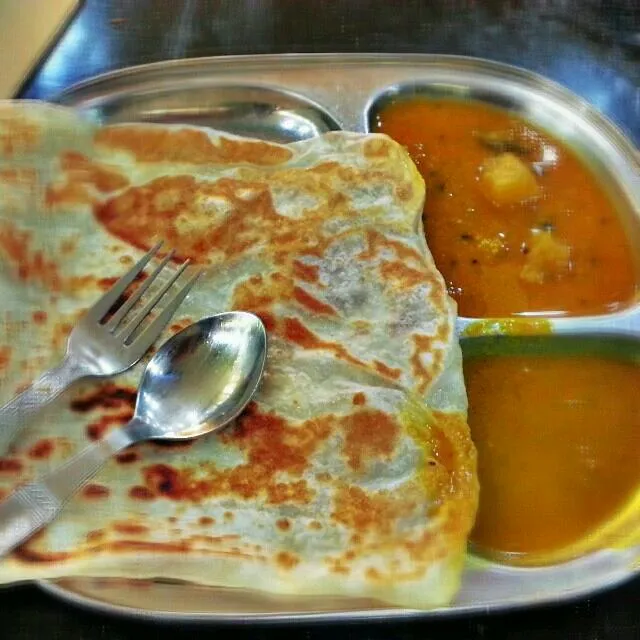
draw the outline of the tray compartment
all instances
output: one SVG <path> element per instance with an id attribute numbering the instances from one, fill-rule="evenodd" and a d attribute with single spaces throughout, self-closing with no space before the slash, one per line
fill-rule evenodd
<path id="1" fill-rule="evenodd" d="M 86 109 L 89 116 L 102 123 L 112 123 L 136 121 L 170 124 L 185 124 L 210 127 L 238 135 L 258 138 L 279 143 L 289 143 L 310 138 L 341 128 L 336 119 L 325 109 L 312 101 L 292 92 L 269 87 L 233 85 L 192 86 L 187 93 L 170 89 L 134 94 L 118 93 Z"/>

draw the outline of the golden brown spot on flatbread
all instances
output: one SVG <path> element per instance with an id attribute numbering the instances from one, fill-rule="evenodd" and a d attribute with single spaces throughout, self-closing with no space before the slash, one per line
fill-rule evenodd
<path id="1" fill-rule="evenodd" d="M 29 231 L 21 231 L 13 225 L 6 223 L 0 227 L 0 249 L 4 252 L 16 271 L 17 277 L 24 281 L 35 281 L 43 284 L 54 291 L 60 291 L 62 287 L 62 282 L 55 262 L 46 258 L 41 250 L 30 251 L 31 235 Z"/>
<path id="2" fill-rule="evenodd" d="M 16 474 L 20 473 L 23 469 L 24 465 L 19 459 L 13 458 L 0 458 L 0 474 Z"/>
<path id="3" fill-rule="evenodd" d="M 318 314 L 336 315 L 335 309 L 331 306 L 317 299 L 301 288 L 296 286 L 293 290 L 293 297 L 297 302 L 311 311 Z"/>
<path id="4" fill-rule="evenodd" d="M 382 578 L 381 574 L 376 568 L 370 567 L 365 571 L 365 576 L 367 580 L 374 582 L 379 582 Z"/>
<path id="5" fill-rule="evenodd" d="M 364 393 L 362 392 L 358 392 L 353 395 L 352 402 L 353 406 L 361 406 L 365 405 L 366 401 L 366 397 Z"/>
<path id="6" fill-rule="evenodd" d="M 412 182 L 404 182 L 397 185 L 395 189 L 395 193 L 399 200 L 406 202 L 410 201 L 414 195 L 414 188 Z"/>
<path id="7" fill-rule="evenodd" d="M 234 514 L 233 513 L 229 511 L 225 511 L 223 515 L 223 518 L 225 522 L 232 522 L 234 518 Z"/>
<path id="8" fill-rule="evenodd" d="M 41 310 L 37 310 L 32 313 L 32 319 L 34 323 L 34 324 L 41 325 L 46 323 L 47 319 L 47 312 Z"/>
<path id="9" fill-rule="evenodd" d="M 258 316 L 263 323 L 267 332 L 271 332 L 275 330 L 277 325 L 277 320 L 273 314 L 265 311 L 255 310 L 254 309 L 253 313 Z"/>
<path id="10" fill-rule="evenodd" d="M 383 279 L 405 290 L 407 290 L 426 283 L 428 280 L 428 275 L 426 272 L 411 268 L 401 261 L 395 261 L 383 260 L 380 265 L 380 273 Z"/>
<path id="11" fill-rule="evenodd" d="M 416 334 L 411 336 L 414 346 L 410 361 L 413 373 L 418 383 L 418 390 L 424 392 L 428 385 L 441 371 L 444 363 L 444 353 L 443 348 L 437 347 L 435 345 L 436 340 L 441 340 L 442 326 L 435 337 L 426 335 Z M 422 354 L 431 354 L 431 363 L 427 364 L 422 363 Z"/>
<path id="12" fill-rule="evenodd" d="M 101 417 L 87 425 L 86 431 L 89 439 L 94 441 L 102 439 L 113 426 L 122 426 L 128 423 L 133 418 L 134 410 L 128 410 L 123 413 L 112 415 L 110 414 L 101 416 Z"/>
<path id="13" fill-rule="evenodd" d="M 406 262 L 412 262 L 416 265 L 423 265 L 423 258 L 417 250 L 398 241 L 387 237 L 375 230 L 369 229 L 367 232 L 367 247 L 360 255 L 361 259 L 371 260 L 378 254 L 384 250 L 391 250 L 395 253 L 397 258 Z"/>
<path id="14" fill-rule="evenodd" d="M 123 522 L 113 522 L 113 529 L 118 533 L 129 535 L 141 535 L 149 533 L 149 529 L 147 526 L 143 525 L 133 522 L 121 521 Z"/>
<path id="15" fill-rule="evenodd" d="M 28 152 L 36 149 L 40 139 L 40 130 L 36 125 L 14 111 L 13 113 L 11 108 L 8 109 L 0 108 L 0 153 L 7 159 L 13 158 L 16 154 Z"/>
<path id="16" fill-rule="evenodd" d="M 374 360 L 373 364 L 376 371 L 382 375 L 388 378 L 395 380 L 399 379 L 402 373 L 401 369 L 395 368 L 390 367 L 378 360 Z"/>
<path id="17" fill-rule="evenodd" d="M 293 281 L 277 273 L 267 276 L 255 275 L 236 285 L 234 290 L 232 306 L 234 309 L 250 311 L 264 309 L 269 307 L 277 300 L 284 300 L 291 299 L 293 290 Z"/>
<path id="18" fill-rule="evenodd" d="M 320 472 L 315 475 L 317 482 L 329 482 L 331 479 L 331 475 L 327 472 Z"/>
<path id="19" fill-rule="evenodd" d="M 304 263 L 298 260 L 294 260 L 292 264 L 294 277 L 300 280 L 310 283 L 316 283 L 319 279 L 319 266 Z"/>
<path id="20" fill-rule="evenodd" d="M 104 530 L 94 530 L 87 532 L 86 539 L 88 543 L 95 543 L 101 541 L 105 538 L 106 534 Z"/>
<path id="21" fill-rule="evenodd" d="M 137 500 L 148 501 L 154 500 L 156 496 L 151 490 L 144 486 L 136 485 L 129 490 L 129 497 Z"/>
<path id="22" fill-rule="evenodd" d="M 8 185 L 22 187 L 28 187 L 30 194 L 34 195 L 37 184 L 38 175 L 36 170 L 30 167 L 18 168 L 13 167 L 0 169 L 0 182 L 3 182 Z"/>
<path id="23" fill-rule="evenodd" d="M 126 451 L 116 455 L 115 457 L 118 463 L 123 464 L 130 464 L 136 462 L 140 457 L 137 452 L 133 451 Z"/>
<path id="24" fill-rule="evenodd" d="M 201 516 L 198 521 L 201 526 L 211 526 L 215 524 L 215 519 L 211 517 L 207 516 Z"/>
<path id="25" fill-rule="evenodd" d="M 200 487 L 191 484 L 188 472 L 181 473 L 177 469 L 165 464 L 155 464 L 143 469 L 143 474 L 145 485 L 153 495 L 166 497 L 174 499 L 200 499 L 202 497 L 202 491 L 198 491 Z"/>
<path id="26" fill-rule="evenodd" d="M 31 446 L 28 452 L 28 456 L 33 459 L 45 459 L 51 456 L 55 448 L 55 442 L 50 438 L 43 438 Z"/>
<path id="27" fill-rule="evenodd" d="M 130 152 L 138 162 L 151 162 L 201 164 L 232 164 L 245 163 L 254 165 L 271 166 L 283 163 L 292 158 L 292 151 L 285 147 L 261 141 L 238 140 L 221 137 L 216 145 L 205 132 L 191 129 L 178 129 L 164 130 L 141 126 L 114 126 L 99 129 L 94 136 L 95 144 L 109 149 Z"/>
<path id="28" fill-rule="evenodd" d="M 291 525 L 290 521 L 286 518 L 281 518 L 276 521 L 276 526 L 279 530 L 283 531 L 287 531 L 291 529 Z"/>
<path id="29" fill-rule="evenodd" d="M 238 191 L 251 184 L 228 178 L 221 178 L 215 182 L 199 182 L 192 176 L 180 175 L 157 178 L 141 186 L 129 188 L 121 194 L 95 206 L 94 210 L 96 217 L 111 233 L 138 248 L 146 250 L 159 239 L 165 240 L 176 252 L 176 259 L 190 258 L 200 263 L 208 263 L 212 255 L 229 258 L 242 254 L 257 241 L 256 227 L 261 228 L 261 233 L 276 227 L 275 220 L 283 220 L 274 210 L 270 195 L 264 185 L 259 185 L 254 199 L 248 201 L 238 196 Z"/>
<path id="30" fill-rule="evenodd" d="M 276 562 L 281 568 L 287 570 L 291 570 L 300 563 L 299 557 L 292 553 L 285 551 L 280 551 L 276 556 Z"/>
<path id="31" fill-rule="evenodd" d="M 103 499 L 107 498 L 110 494 L 110 489 L 103 485 L 94 483 L 90 483 L 84 487 L 82 491 L 82 495 L 86 498 L 91 499 Z"/>
<path id="32" fill-rule="evenodd" d="M 334 353 L 336 357 L 356 365 L 362 366 L 366 366 L 366 364 L 349 354 L 345 347 L 339 343 L 324 341 L 306 327 L 301 321 L 296 318 L 284 318 L 283 323 L 283 337 L 289 341 L 296 344 L 305 349 L 317 349 L 326 350 Z"/>
<path id="33" fill-rule="evenodd" d="M 118 386 L 112 383 L 107 383 L 81 397 L 76 398 L 70 402 L 70 407 L 72 410 L 80 413 L 84 413 L 100 409 L 134 409 L 138 392 L 134 388 Z"/>
<path id="34" fill-rule="evenodd" d="M 332 564 L 331 562 L 330 571 L 333 573 L 340 575 L 347 575 L 350 573 L 350 569 L 346 566 L 339 560 L 335 560 Z"/>
<path id="35" fill-rule="evenodd" d="M 363 152 L 366 158 L 385 158 L 391 155 L 393 151 L 393 143 L 384 137 L 378 137 L 376 136 L 366 140 L 363 146 Z"/>
<path id="36" fill-rule="evenodd" d="M 98 163 L 77 152 L 69 151 L 61 154 L 60 162 L 62 170 L 65 172 L 69 183 L 79 183 L 91 185 L 101 193 L 105 193 L 121 189 L 129 185 L 129 180 L 113 167 Z"/>
<path id="37" fill-rule="evenodd" d="M 399 428 L 392 418 L 381 411 L 373 410 L 362 410 L 344 417 L 341 422 L 345 433 L 345 453 L 351 468 L 356 471 L 361 469 L 364 461 L 388 458 L 394 450 L 399 434 Z"/>
<path id="38" fill-rule="evenodd" d="M 186 317 L 172 323 L 170 326 L 170 330 L 175 333 L 185 329 L 187 327 L 193 323 L 193 319 Z"/>
<path id="39" fill-rule="evenodd" d="M 311 500 L 313 496 L 313 492 L 308 486 L 305 480 L 300 480 L 290 483 L 280 483 L 270 484 L 267 488 L 267 504 L 308 504 Z"/>
<path id="40" fill-rule="evenodd" d="M 387 491 L 373 492 L 365 492 L 361 487 L 345 485 L 337 489 L 334 495 L 332 519 L 341 524 L 359 533 L 373 532 L 378 535 L 389 535 L 392 531 L 392 527 L 402 515 L 408 515 L 415 509 L 416 505 L 414 501 L 408 497 L 391 494 Z"/>
<path id="41" fill-rule="evenodd" d="M 312 530 L 318 531 L 322 529 L 322 525 L 318 520 L 313 520 L 308 524 L 308 528 Z"/>
<path id="42" fill-rule="evenodd" d="M 64 205 L 93 205 L 96 199 L 90 192 L 86 185 L 82 183 L 65 183 L 47 185 L 45 196 L 45 202 L 48 208 L 53 208 Z"/>
<path id="43" fill-rule="evenodd" d="M 4 345 L 6 346 L 0 346 L 0 371 L 6 369 L 10 363 L 11 359 L 12 351 L 11 347 Z"/>

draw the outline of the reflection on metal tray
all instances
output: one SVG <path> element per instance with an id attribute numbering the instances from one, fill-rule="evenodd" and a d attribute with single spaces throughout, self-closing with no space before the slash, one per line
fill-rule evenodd
<path id="1" fill-rule="evenodd" d="M 640 164 L 635 148 L 614 125 L 581 99 L 548 80 L 520 69 L 486 61 L 452 56 L 409 55 L 281 55 L 232 57 L 166 62 L 122 70 L 82 83 L 59 96 L 59 102 L 76 108 L 100 122 L 138 121 L 206 125 L 236 133 L 282 142 L 301 140 L 335 129 L 367 131 L 385 102 L 398 95 L 420 94 L 478 100 L 508 108 L 572 145 L 598 175 L 617 206 L 637 257 L 636 268 L 640 269 Z M 617 551 L 606 550 L 556 566 L 532 569 L 505 566 L 469 557 L 460 592 L 450 607 L 428 612 L 392 609 L 361 600 L 294 598 L 177 583 L 97 579 L 73 579 L 42 583 L 42 588 L 66 600 L 103 611 L 153 619 L 220 621 L 293 621 L 409 618 L 505 609 L 568 599 L 605 589 L 632 577 L 640 569 L 640 547 Z M 640 358 L 640 304 L 633 300 L 623 312 L 595 317 L 548 318 L 553 333 L 563 337 L 539 337 L 534 340 L 555 340 L 563 349 L 592 352 L 594 343 L 588 336 L 599 336 L 609 356 Z M 465 348 L 467 353 L 483 350 L 491 354 L 515 348 L 513 341 L 498 338 L 470 338 Z M 505 324 L 484 320 L 484 329 L 501 334 Z M 458 329 L 463 333 L 475 320 L 461 317 Z"/>

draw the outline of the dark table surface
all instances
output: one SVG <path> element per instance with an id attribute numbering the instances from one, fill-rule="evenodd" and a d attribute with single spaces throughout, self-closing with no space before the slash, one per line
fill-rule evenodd
<path id="1" fill-rule="evenodd" d="M 21 97 L 49 99 L 73 83 L 108 70 L 172 58 L 235 54 L 294 52 L 414 52 L 471 55 L 516 64 L 552 78 L 589 100 L 640 145 L 640 1 L 628 0 L 86 0 L 64 33 L 23 89 Z M 33 587 L 10 588 L 0 593 L 0 638 L 129 639 L 146 632 L 153 637 L 179 640 L 197 633 L 238 638 L 320 637 L 349 638 L 425 638 L 434 637 L 599 640 L 610 638 L 640 640 L 640 578 L 616 589 L 580 602 L 505 614 L 476 616 L 450 620 L 323 627 L 227 627 L 192 629 L 134 623 L 85 612 L 56 601 Z"/>

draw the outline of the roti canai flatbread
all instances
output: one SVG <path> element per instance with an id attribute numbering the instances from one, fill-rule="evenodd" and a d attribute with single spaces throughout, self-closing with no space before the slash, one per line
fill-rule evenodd
<path id="1" fill-rule="evenodd" d="M 424 184 L 404 149 L 385 136 L 339 132 L 285 146 L 187 126 L 129 125 L 98 126 L 69 110 L 36 103 L 5 103 L 0 109 L 0 322 L 1 402 L 62 357 L 67 334 L 77 317 L 157 240 L 207 269 L 164 337 L 201 317 L 233 308 L 258 313 L 269 331 L 269 353 L 264 383 L 247 412 L 223 433 L 184 444 L 135 446 L 116 457 L 70 502 L 55 522 L 0 563 L 1 582 L 68 576 L 164 577 L 276 593 L 360 596 L 413 608 L 446 604 L 456 591 L 477 501 L 475 451 L 468 433 L 460 351 L 454 329 L 456 311 L 425 243 L 421 225 Z M 9 453 L 0 459 L 0 492 L 5 495 L 128 420 L 133 409 L 142 364 L 120 377 L 79 386 L 44 410 L 21 434 Z"/>

